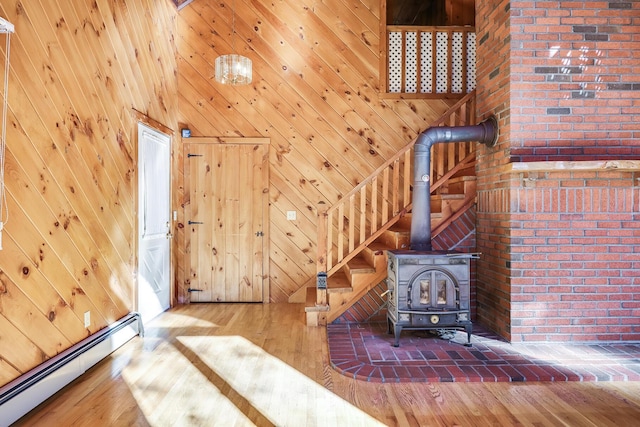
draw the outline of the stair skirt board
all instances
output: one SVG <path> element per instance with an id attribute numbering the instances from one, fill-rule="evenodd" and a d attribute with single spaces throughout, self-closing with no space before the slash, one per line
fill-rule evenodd
<path id="1" fill-rule="evenodd" d="M 7 426 L 16 421 L 51 396 L 84 373 L 90 368 L 137 335 L 143 335 L 143 326 L 141 316 L 137 313 L 130 313 L 113 324 L 99 331 L 0 388 L 0 426 Z"/>

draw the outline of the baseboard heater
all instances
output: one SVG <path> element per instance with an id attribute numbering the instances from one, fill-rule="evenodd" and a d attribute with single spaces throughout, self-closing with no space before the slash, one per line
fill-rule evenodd
<path id="1" fill-rule="evenodd" d="M 7 426 L 16 421 L 51 396 L 85 372 L 90 368 L 137 335 L 143 335 L 143 326 L 141 316 L 137 313 L 131 313 L 126 316 L 45 362 L 0 388 L 0 426 Z"/>

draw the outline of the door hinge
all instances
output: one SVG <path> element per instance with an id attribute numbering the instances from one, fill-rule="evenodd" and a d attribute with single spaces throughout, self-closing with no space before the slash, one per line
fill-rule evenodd
<path id="1" fill-rule="evenodd" d="M 202 289 L 198 289 L 188 288 L 187 290 L 189 293 L 194 292 L 203 292 L 203 290 Z"/>
<path id="2" fill-rule="evenodd" d="M 194 225 L 204 224 L 204 222 L 200 222 L 194 221 L 189 220 L 188 223 L 188 225 L 192 225 L 196 224 Z"/>
<path id="3" fill-rule="evenodd" d="M 203 154 L 196 154 L 188 153 L 187 156 L 188 158 L 195 157 L 203 157 Z"/>
<path id="4" fill-rule="evenodd" d="M 255 233 L 257 235 L 255 236 L 262 237 L 264 236 L 264 233 L 261 231 L 259 231 Z"/>

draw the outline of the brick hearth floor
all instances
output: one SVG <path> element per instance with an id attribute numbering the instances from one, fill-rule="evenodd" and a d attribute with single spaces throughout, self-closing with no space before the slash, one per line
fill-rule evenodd
<path id="1" fill-rule="evenodd" d="M 541 381 L 640 381 L 640 343 L 586 344 L 509 344 L 475 324 L 470 348 L 463 345 L 467 340 L 467 334 L 459 331 L 451 341 L 444 340 L 426 331 L 403 330 L 398 348 L 393 347 L 393 334 L 388 334 L 386 323 L 338 323 L 327 325 L 328 340 L 331 365 L 344 375 L 361 380 L 375 382 L 496 382 Z"/>

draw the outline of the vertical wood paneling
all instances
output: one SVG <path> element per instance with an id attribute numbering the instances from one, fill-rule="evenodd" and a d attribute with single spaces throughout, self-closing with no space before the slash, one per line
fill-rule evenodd
<path id="1" fill-rule="evenodd" d="M 270 267 L 271 301 L 284 301 L 315 274 L 316 232 L 316 207 L 320 203 L 334 203 L 440 116 L 454 102 L 445 100 L 383 99 L 378 96 L 379 78 L 380 8 L 379 0 L 331 0 L 320 2 L 309 0 L 284 0 L 273 2 L 261 0 L 236 0 L 236 26 L 235 51 L 252 59 L 254 72 L 252 85 L 239 87 L 221 86 L 213 80 L 215 58 L 219 55 L 231 53 L 231 1 L 212 2 L 195 0 L 178 12 L 178 61 L 180 121 L 197 136 L 261 136 L 270 138 L 270 203 Z M 297 221 L 287 221 L 285 213 L 290 210 L 297 210 Z"/>
<path id="2" fill-rule="evenodd" d="M 134 138 L 136 122 L 135 110 L 172 128 L 177 126 L 177 65 L 175 57 L 176 9 L 169 0 L 128 2 L 108 0 L 56 2 L 6 0 L 0 6 L 0 15 L 14 24 L 16 31 L 11 40 L 11 64 L 7 134 L 6 184 L 10 214 L 3 232 L 3 248 L 0 252 L 0 342 L 16 344 L 0 346 L 0 386 L 133 310 L 135 244 L 132 239 L 136 222 L 134 180 L 136 173 Z M 91 312 L 91 325 L 84 327 L 84 314 Z"/>

